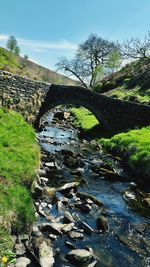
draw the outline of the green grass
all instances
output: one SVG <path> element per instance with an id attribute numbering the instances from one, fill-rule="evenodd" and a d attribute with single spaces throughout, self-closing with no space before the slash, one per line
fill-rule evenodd
<path id="1" fill-rule="evenodd" d="M 0 69 L 3 70 L 7 70 L 12 71 L 10 70 L 15 69 L 19 66 L 18 65 L 15 55 L 14 55 L 8 51 L 7 51 L 2 48 L 0 48 Z"/>
<path id="2" fill-rule="evenodd" d="M 9 112 L 1 109 L 0 112 L 0 176 L 8 178 L 6 179 L 16 183 L 20 183 L 31 184 L 35 176 L 35 170 L 39 162 L 39 152 L 38 154 L 39 149 L 35 141 L 35 133 L 32 127 L 25 122 L 21 115 L 14 112 Z"/>
<path id="3" fill-rule="evenodd" d="M 30 225 L 34 219 L 34 209 L 32 199 L 29 190 L 30 186 L 32 182 L 36 177 L 36 171 L 38 167 L 39 163 L 39 148 L 36 142 L 35 133 L 32 127 L 25 122 L 21 115 L 15 112 L 2 109 L 0 109 L 0 236 L 0 255 L 5 254 L 6 250 L 11 248 L 12 244 L 10 236 L 11 231 L 19 233 L 28 230 Z"/>
<path id="4" fill-rule="evenodd" d="M 107 96 L 109 96 L 117 98 L 122 100 L 126 100 L 135 102 L 143 104 L 150 104 L 150 89 L 140 90 L 142 89 L 138 86 L 135 86 L 137 87 L 131 89 L 127 89 L 123 86 L 121 87 L 119 87 L 108 92 L 107 91 Z"/>
<path id="5" fill-rule="evenodd" d="M 118 134 L 109 139 L 101 139 L 100 141 L 104 146 L 107 150 L 114 152 L 126 158 L 128 164 L 133 171 L 138 175 L 141 180 L 145 181 L 150 179 L 150 126 L 137 130 L 132 130 L 126 133 L 124 133 Z"/>
<path id="6" fill-rule="evenodd" d="M 71 112 L 73 113 L 75 117 L 75 121 L 74 121 L 76 126 L 83 129 L 85 131 L 87 131 L 99 124 L 99 123 L 95 116 L 88 110 L 82 107 L 78 108 L 71 108 Z"/>

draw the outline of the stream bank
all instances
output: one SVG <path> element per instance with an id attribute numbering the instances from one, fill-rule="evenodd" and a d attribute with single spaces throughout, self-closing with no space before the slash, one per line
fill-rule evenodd
<path id="1" fill-rule="evenodd" d="M 78 131 L 72 127 L 72 117 L 66 114 L 54 109 L 53 113 L 48 115 L 43 121 L 43 130 L 39 134 L 39 140 L 42 152 L 42 158 L 38 182 L 34 182 L 32 188 L 32 192 L 36 209 L 36 214 L 37 220 L 32 230 L 30 239 L 22 236 L 20 246 L 25 249 L 20 252 L 16 250 L 18 260 L 26 255 L 26 259 L 30 261 L 27 266 L 41 266 L 45 267 L 56 266 L 102 266 L 100 267 L 113 266 L 118 267 L 149 266 L 149 252 L 150 244 L 149 239 L 150 235 L 149 220 L 150 213 L 148 199 L 150 193 L 143 190 L 135 183 L 135 180 L 122 165 L 120 159 L 103 151 L 101 145 L 93 141 L 78 138 Z"/>

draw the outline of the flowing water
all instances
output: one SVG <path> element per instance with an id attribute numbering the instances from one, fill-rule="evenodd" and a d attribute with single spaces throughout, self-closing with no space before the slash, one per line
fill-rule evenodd
<path id="1" fill-rule="evenodd" d="M 53 122 L 53 113 L 48 115 L 45 119 L 48 123 L 39 134 L 40 144 L 43 152 L 52 159 L 57 167 L 55 170 L 53 167 L 49 173 L 49 179 L 48 186 L 57 187 L 69 182 L 77 181 L 81 184 L 77 187 L 77 192 L 83 192 L 95 197 L 104 204 L 102 206 L 91 203 L 91 209 L 87 213 L 74 204 L 74 199 L 79 196 L 73 195 L 69 198 L 67 204 L 62 203 L 61 208 L 58 208 L 58 204 L 54 203 L 51 208 L 47 212 L 55 217 L 62 216 L 67 209 L 76 218 L 75 226 L 80 230 L 81 222 L 85 222 L 93 229 L 92 233 L 84 233 L 82 239 L 72 239 L 67 235 L 59 236 L 53 243 L 53 249 L 59 252 L 55 258 L 55 262 L 54 266 L 75 266 L 66 261 L 66 255 L 70 250 L 66 244 L 66 240 L 70 242 L 77 248 L 91 247 L 96 255 L 99 259 L 96 266 L 103 267 L 111 266 L 118 267 L 146 267 L 150 266 L 150 209 L 143 203 L 143 199 L 144 194 L 136 183 L 134 178 L 124 168 L 121 163 L 120 159 L 112 155 L 108 154 L 101 149 L 100 145 L 93 141 L 80 140 L 78 137 L 78 131 L 71 127 L 67 126 L 67 121 L 60 123 Z M 105 231 L 99 231 L 97 228 L 97 218 L 101 215 L 107 219 L 108 229 Z M 40 223 L 47 219 L 39 218 Z"/>

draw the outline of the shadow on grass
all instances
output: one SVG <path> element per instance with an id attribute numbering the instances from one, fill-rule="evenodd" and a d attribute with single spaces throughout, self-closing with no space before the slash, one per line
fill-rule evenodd
<path id="1" fill-rule="evenodd" d="M 85 130 L 81 128 L 78 129 L 80 130 L 79 137 L 82 139 L 92 140 L 93 139 L 99 139 L 105 137 L 113 137 L 111 136 L 115 134 L 114 133 L 110 133 L 109 131 L 105 129 L 99 124 L 96 125 L 90 129 L 89 130 Z"/>

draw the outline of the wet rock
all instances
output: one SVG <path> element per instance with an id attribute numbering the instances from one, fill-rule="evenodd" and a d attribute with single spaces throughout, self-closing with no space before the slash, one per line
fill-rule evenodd
<path id="1" fill-rule="evenodd" d="M 47 174 L 46 170 L 43 169 L 39 169 L 38 171 L 38 175 L 44 177 L 48 176 L 47 175 Z"/>
<path id="2" fill-rule="evenodd" d="M 87 223 L 83 222 L 81 222 L 80 227 L 84 229 L 85 233 L 90 234 L 93 232 L 92 226 L 91 228 Z"/>
<path id="3" fill-rule="evenodd" d="M 76 194 L 74 190 L 74 188 L 70 190 L 68 194 L 68 197 L 71 198 L 76 198 Z"/>
<path id="4" fill-rule="evenodd" d="M 150 197 L 145 198 L 143 199 L 143 203 L 147 205 L 146 206 L 150 207 Z"/>
<path id="5" fill-rule="evenodd" d="M 34 203 L 36 207 L 37 207 L 41 204 L 37 201 L 35 202 Z"/>
<path id="6" fill-rule="evenodd" d="M 83 237 L 84 237 L 82 233 L 75 231 L 71 231 L 69 234 L 69 236 L 73 239 L 83 239 Z"/>
<path id="7" fill-rule="evenodd" d="M 53 138 L 47 137 L 45 137 L 44 140 L 45 143 L 53 144 L 54 142 Z"/>
<path id="8" fill-rule="evenodd" d="M 55 169 L 56 168 L 55 163 L 56 162 L 47 162 L 43 164 L 45 165 L 45 166 L 52 169 L 54 168 Z"/>
<path id="9" fill-rule="evenodd" d="M 86 267 L 94 267 L 97 263 L 99 261 L 95 260 L 91 259 L 93 260 L 89 260 L 91 261 L 87 264 L 89 265 L 86 265 Z"/>
<path id="10" fill-rule="evenodd" d="M 50 210 L 52 208 L 52 204 L 49 204 L 47 205 Z"/>
<path id="11" fill-rule="evenodd" d="M 97 220 L 97 228 L 102 231 L 103 231 L 103 232 L 108 230 L 108 223 L 107 219 L 103 216 L 100 216 Z"/>
<path id="12" fill-rule="evenodd" d="M 92 202 L 93 200 L 93 203 L 99 206 L 103 206 L 103 203 L 98 199 L 92 195 L 88 193 L 82 192 L 77 192 L 77 196 L 79 197 L 83 200 L 90 199 Z"/>
<path id="13" fill-rule="evenodd" d="M 55 256 L 58 256 L 60 253 L 60 248 L 56 248 L 54 252 Z"/>
<path id="14" fill-rule="evenodd" d="M 93 257 L 93 255 L 88 251 L 84 249 L 73 249 L 75 250 L 71 250 L 67 255 L 66 258 L 72 263 L 78 266 L 82 266 L 81 265 L 89 262 Z"/>
<path id="15" fill-rule="evenodd" d="M 15 263 L 15 267 L 24 267 L 29 266 L 30 262 L 31 263 L 30 259 L 29 259 L 25 257 L 20 257 L 18 258 L 17 258 Z"/>
<path id="16" fill-rule="evenodd" d="M 47 206 L 47 202 L 41 202 L 40 206 L 43 208 L 46 208 Z"/>
<path id="17" fill-rule="evenodd" d="M 81 176 L 84 174 L 84 168 L 77 168 L 76 170 L 72 170 L 70 173 L 74 175 Z"/>
<path id="18" fill-rule="evenodd" d="M 62 228 L 66 225 L 59 223 L 44 223 L 40 225 L 39 224 L 39 229 L 43 232 L 50 232 L 56 235 L 60 235 L 62 234 L 61 230 L 62 232 Z"/>
<path id="19" fill-rule="evenodd" d="M 59 213 L 63 213 L 63 212 L 66 208 L 64 204 L 60 201 L 58 201 L 57 204 L 57 208 Z"/>
<path id="20" fill-rule="evenodd" d="M 86 201 L 86 203 L 91 205 L 92 203 L 93 205 L 93 201 L 91 199 L 87 198 Z"/>
<path id="21" fill-rule="evenodd" d="M 117 181 L 124 180 L 122 179 L 126 178 L 126 176 L 124 172 L 120 169 L 116 167 L 106 166 L 107 167 L 103 166 L 105 167 L 100 167 L 99 172 L 100 175 L 105 176 L 105 178 L 109 179 L 107 180 Z"/>
<path id="22" fill-rule="evenodd" d="M 71 113 L 64 111 L 66 112 L 60 111 L 54 114 L 54 119 L 65 120 L 69 118 L 70 114 Z"/>
<path id="23" fill-rule="evenodd" d="M 59 193 L 60 192 L 70 191 L 72 188 L 76 188 L 79 184 L 79 182 L 70 182 L 72 183 L 67 183 L 58 189 Z"/>
<path id="24" fill-rule="evenodd" d="M 128 191 L 125 191 L 124 195 L 127 199 L 136 200 L 136 197 L 134 192 L 130 190 L 126 190 Z"/>
<path id="25" fill-rule="evenodd" d="M 88 246 L 87 246 L 83 248 L 87 250 L 92 254 L 94 254 L 94 252 L 92 248 Z"/>
<path id="26" fill-rule="evenodd" d="M 46 182 L 47 183 L 49 179 L 46 177 L 39 177 L 39 184 L 42 185 L 46 186 Z"/>
<path id="27" fill-rule="evenodd" d="M 21 256 L 25 254 L 26 250 L 26 249 L 23 243 L 18 243 L 16 244 L 15 245 L 15 252 L 17 256 Z"/>
<path id="28" fill-rule="evenodd" d="M 84 229 L 78 228 L 75 226 L 74 225 L 73 230 L 80 233 L 84 233 Z"/>
<path id="29" fill-rule="evenodd" d="M 33 226 L 32 233 L 33 236 L 38 237 L 42 236 L 43 235 L 37 226 Z"/>
<path id="30" fill-rule="evenodd" d="M 64 114 L 64 119 L 68 119 L 70 117 L 70 113 L 65 111 Z"/>
<path id="31" fill-rule="evenodd" d="M 64 227 L 63 227 L 62 231 L 64 232 L 62 233 L 67 233 L 71 231 L 73 229 L 74 225 L 74 223 L 69 223 L 69 224 Z"/>
<path id="32" fill-rule="evenodd" d="M 61 154 L 65 156 L 65 155 L 68 156 L 73 156 L 74 154 L 71 150 L 67 150 L 63 149 L 61 150 Z"/>
<path id="33" fill-rule="evenodd" d="M 74 212 L 72 215 L 75 221 L 80 221 L 80 217 L 78 213 Z"/>
<path id="34" fill-rule="evenodd" d="M 71 242 L 67 241 L 65 241 L 66 246 L 71 249 L 76 249 L 76 248 Z"/>
<path id="35" fill-rule="evenodd" d="M 51 222 L 58 223 L 61 221 L 62 221 L 63 217 L 62 215 L 55 217 L 54 217 L 51 215 L 50 214 L 51 218 Z M 62 224 L 62 225 L 66 226 L 63 224 Z"/>
<path id="36" fill-rule="evenodd" d="M 72 216 L 69 211 L 65 211 L 64 218 L 64 223 L 70 223 L 74 222 L 74 218 Z"/>
<path id="37" fill-rule="evenodd" d="M 56 188 L 50 187 L 44 187 L 42 195 L 43 195 L 44 198 L 45 196 L 49 198 L 51 200 L 53 200 L 54 196 L 55 198 Z"/>
<path id="38" fill-rule="evenodd" d="M 83 164 L 80 158 L 76 155 L 72 156 L 73 157 L 69 156 L 65 156 L 64 159 L 64 163 L 66 167 L 74 169 L 75 168 L 82 167 L 83 165 Z"/>
<path id="39" fill-rule="evenodd" d="M 38 181 L 33 181 L 31 188 L 31 192 L 34 198 L 35 197 L 40 197 L 42 193 L 43 189 L 37 182 Z"/>
<path id="40" fill-rule="evenodd" d="M 41 267 L 52 267 L 54 263 L 54 255 L 53 250 L 51 245 L 46 243 L 47 242 L 43 241 L 39 248 L 39 256 Z"/>
<path id="41" fill-rule="evenodd" d="M 67 204 L 68 202 L 68 198 L 63 196 L 60 192 L 56 192 L 56 194 L 55 195 L 57 200 L 63 202 L 61 203 Z"/>
<path id="42" fill-rule="evenodd" d="M 74 205 L 82 211 L 82 212 L 89 213 L 91 210 L 91 206 L 85 202 L 79 202 Z"/>
<path id="43" fill-rule="evenodd" d="M 20 236 L 19 234 L 18 240 L 23 243 L 26 242 L 30 241 L 29 240 L 29 235 L 27 234 L 21 234 Z"/>
<path id="44" fill-rule="evenodd" d="M 42 206 L 40 205 L 39 205 L 37 210 L 38 214 L 44 217 L 46 217 L 46 215 L 44 211 L 43 210 Z"/>
<path id="45" fill-rule="evenodd" d="M 90 205 L 88 204 L 83 204 L 81 208 L 81 212 L 82 211 L 86 213 L 89 213 L 91 210 L 92 209 Z"/>
<path id="46" fill-rule="evenodd" d="M 49 238 L 52 240 L 56 240 L 57 239 L 57 235 L 51 234 L 49 234 Z"/>

